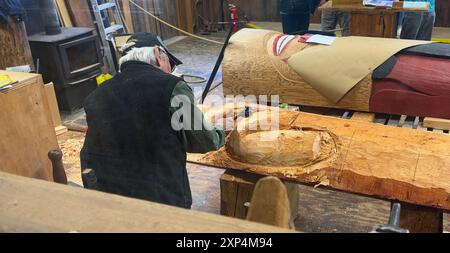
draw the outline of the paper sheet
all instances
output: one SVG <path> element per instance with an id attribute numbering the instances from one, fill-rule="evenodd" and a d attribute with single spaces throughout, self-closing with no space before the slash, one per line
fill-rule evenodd
<path id="1" fill-rule="evenodd" d="M 336 38 L 335 42 L 330 46 L 319 45 L 305 49 L 294 55 L 288 60 L 288 64 L 308 83 L 323 96 L 335 103 L 339 102 L 353 87 L 389 58 L 403 49 L 417 45 L 432 43 L 428 41 L 405 40 L 380 38 L 360 37 L 344 37 L 342 38 Z"/>
<path id="2" fill-rule="evenodd" d="M 305 42 L 309 43 L 313 43 L 325 45 L 332 45 L 336 39 L 336 37 L 320 35 L 313 35 Z"/>

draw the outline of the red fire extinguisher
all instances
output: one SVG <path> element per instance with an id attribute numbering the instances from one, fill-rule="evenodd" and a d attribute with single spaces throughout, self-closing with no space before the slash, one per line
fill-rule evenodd
<path id="1" fill-rule="evenodd" d="M 239 17 L 238 10 L 236 6 L 232 4 L 229 4 L 229 9 L 231 16 L 231 20 L 233 24 L 233 30 L 234 32 L 238 32 L 239 30 Z"/>

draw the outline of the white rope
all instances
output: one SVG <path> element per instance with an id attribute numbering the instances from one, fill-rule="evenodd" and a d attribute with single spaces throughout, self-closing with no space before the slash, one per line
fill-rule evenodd
<path id="1" fill-rule="evenodd" d="M 218 41 L 207 39 L 193 34 L 183 30 L 161 19 L 148 11 L 141 6 L 137 4 L 132 0 L 129 0 L 130 4 L 131 3 L 139 9 L 143 11 L 145 13 L 152 17 L 161 23 L 184 34 L 198 39 L 212 43 L 223 45 L 223 43 Z"/>

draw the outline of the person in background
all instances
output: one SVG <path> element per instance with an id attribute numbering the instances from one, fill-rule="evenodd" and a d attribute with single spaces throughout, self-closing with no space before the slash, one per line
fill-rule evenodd
<path id="1" fill-rule="evenodd" d="M 427 41 L 431 40 L 435 21 L 436 17 L 435 10 L 435 0 L 409 0 L 407 1 L 417 2 L 421 1 L 422 2 L 426 1 L 430 3 L 430 8 L 428 12 L 406 12 L 405 14 L 400 37 L 401 39 L 422 40 L 427 40 Z"/>
<path id="2" fill-rule="evenodd" d="M 311 14 L 313 14 L 319 5 L 322 0 L 280 0 L 279 3 L 280 11 L 283 27 L 283 32 L 286 34 L 295 34 L 309 29 Z"/>
<path id="3" fill-rule="evenodd" d="M 345 36 L 349 36 L 349 31 L 350 13 L 346 12 L 338 11 L 326 10 L 322 10 L 322 11 L 321 21 L 322 31 L 327 32 L 334 32 L 338 24 L 342 30 L 342 35 Z M 322 0 L 320 4 L 321 5 L 329 1 L 327 0 Z"/>

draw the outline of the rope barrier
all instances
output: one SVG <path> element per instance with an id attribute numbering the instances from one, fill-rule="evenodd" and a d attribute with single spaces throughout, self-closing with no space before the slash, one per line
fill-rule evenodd
<path id="1" fill-rule="evenodd" d="M 152 13 L 148 11 L 141 6 L 136 3 L 132 0 L 129 0 L 129 2 L 139 9 L 141 10 L 145 13 L 158 21 L 163 24 L 179 32 L 191 37 L 195 38 L 212 43 L 223 45 L 224 43 L 217 41 L 204 38 L 188 32 L 181 29 L 163 20 Z"/>

